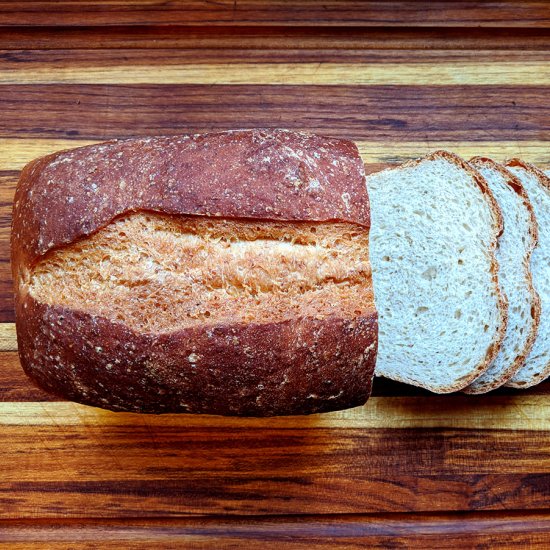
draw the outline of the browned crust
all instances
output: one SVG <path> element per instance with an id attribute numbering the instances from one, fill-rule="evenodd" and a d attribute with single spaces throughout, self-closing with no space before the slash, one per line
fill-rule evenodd
<path id="1" fill-rule="evenodd" d="M 507 300 L 500 288 L 498 278 L 498 265 L 495 254 L 498 238 L 503 230 L 503 217 L 497 202 L 484 178 L 462 158 L 448 151 L 437 150 L 424 157 L 406 162 L 395 167 L 388 168 L 387 170 L 399 170 L 415 166 L 423 162 L 442 158 L 456 165 L 471 175 L 483 193 L 492 212 L 494 223 L 494 236 L 490 247 L 492 280 L 499 296 L 498 307 L 501 318 L 500 326 L 487 350 L 484 358 L 469 376 L 463 378 L 457 383 L 441 387 L 426 388 L 436 393 L 449 393 L 462 390 L 489 368 L 500 350 L 506 329 L 508 316 L 507 308 L 508 308 Z M 413 383 L 405 378 L 395 377 L 395 380 L 406 383 Z"/>
<path id="2" fill-rule="evenodd" d="M 536 166 L 530 163 L 524 161 L 518 158 L 511 158 L 513 159 L 508 159 L 504 162 L 504 166 L 509 167 L 519 167 L 523 168 L 538 178 L 541 184 L 546 187 L 550 190 L 550 177 L 542 170 Z"/>
<path id="3" fill-rule="evenodd" d="M 301 317 L 268 324 L 213 324 L 162 334 L 136 333 L 124 325 L 81 311 L 37 303 L 28 293 L 16 291 L 16 319 L 21 362 L 28 375 L 44 389 L 72 400 L 109 409 L 152 413 L 185 412 L 253 416 L 308 414 L 362 405 L 370 393 L 377 348 L 377 316 L 373 304 L 362 304 L 364 315 L 351 319 L 331 317 L 322 320 Z M 369 228 L 370 222 L 363 163 L 353 142 L 279 130 L 245 130 L 218 134 L 117 141 L 58 153 L 34 161 L 24 168 L 16 193 L 12 233 L 12 267 L 16 284 L 43 254 L 95 232 L 126 211 L 149 210 L 168 214 L 295 221 L 347 221 Z"/>
<path id="4" fill-rule="evenodd" d="M 550 190 L 550 177 L 545 174 L 544 172 L 534 165 L 517 158 L 505 160 L 504 166 L 511 167 L 521 167 L 537 178 L 540 184 Z M 539 375 L 533 379 L 531 383 L 520 385 L 518 385 L 509 380 L 505 384 L 506 386 L 516 388 L 523 389 L 534 386 L 541 382 L 549 376 L 550 376 L 550 361 Z M 540 308 L 540 299 L 539 302 L 539 321 L 537 324 L 537 329 L 540 322 L 540 317 L 541 313 Z M 535 334 L 531 343 L 531 349 L 536 339 L 536 334 Z M 528 356 L 527 352 L 523 362 L 524 363 Z M 521 371 L 521 366 L 520 368 L 517 372 Z"/>
<path id="5" fill-rule="evenodd" d="M 310 414 L 342 409 L 362 405 L 369 397 L 377 349 L 377 318 L 374 309 L 366 316 L 350 319 L 329 318 L 322 320 L 299 318 L 277 323 L 203 326 L 160 335 L 137 333 L 121 324 L 83 312 L 38 303 L 28 294 L 18 305 L 18 318 L 26 320 L 17 324 L 19 351 L 25 372 L 43 389 L 78 402 L 112 410 L 151 413 L 203 413 L 223 415 L 262 416 Z"/>
<path id="6" fill-rule="evenodd" d="M 479 382 L 475 381 L 462 391 L 468 394 L 483 394 L 502 386 L 519 370 L 531 350 L 537 335 L 541 312 L 540 299 L 533 286 L 530 264 L 531 256 L 538 239 L 538 227 L 533 208 L 526 191 L 518 178 L 500 164 L 489 158 L 480 156 L 470 159 L 469 163 L 475 167 L 485 165 L 499 172 L 505 179 L 508 186 L 521 197 L 524 205 L 529 213 L 530 221 L 530 228 L 529 233 L 531 240 L 524 256 L 523 263 L 523 268 L 525 280 L 531 299 L 532 324 L 524 347 L 510 366 L 491 382 Z"/>
<path id="7" fill-rule="evenodd" d="M 23 169 L 15 195 L 12 236 L 17 263 L 31 264 L 50 249 L 72 242 L 105 226 L 115 217 L 128 211 L 147 210 L 170 214 L 216 216 L 278 220 L 349 221 L 370 227 L 368 196 L 364 189 L 364 167 L 355 144 L 349 141 L 281 130 L 257 129 L 188 136 L 159 137 L 108 142 L 56 153 L 31 162 Z"/>

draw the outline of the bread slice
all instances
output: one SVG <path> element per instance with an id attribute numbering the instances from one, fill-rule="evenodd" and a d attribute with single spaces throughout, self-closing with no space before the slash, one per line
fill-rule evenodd
<path id="1" fill-rule="evenodd" d="M 462 159 L 446 151 L 437 151 L 421 159 L 369 175 L 366 180 L 371 204 L 371 227 L 370 254 L 376 303 L 379 313 L 379 350 L 376 369 L 378 375 L 419 386 L 438 393 L 445 393 L 463 389 L 488 368 L 498 353 L 506 326 L 506 300 L 499 290 L 495 252 L 498 236 L 502 230 L 502 218 L 499 208 L 484 179 Z"/>
<path id="2" fill-rule="evenodd" d="M 550 375 L 550 178 L 534 166 L 517 159 L 506 162 L 506 167 L 519 178 L 531 201 L 538 224 L 539 239 L 531 259 L 531 269 L 534 286 L 540 297 L 541 305 L 541 313 L 537 336 L 530 352 L 520 370 L 505 385 L 517 388 L 524 388 L 532 386 L 540 382 Z"/>
<path id="3" fill-rule="evenodd" d="M 530 258 L 537 241 L 537 226 L 532 207 L 526 192 L 517 178 L 502 166 L 488 158 L 477 157 L 470 160 L 470 165 L 481 173 L 498 202 L 502 212 L 504 223 L 504 230 L 499 239 L 496 255 L 499 266 L 499 283 L 508 300 L 508 325 L 501 349 L 492 365 L 479 377 L 463 391 L 472 394 L 484 393 L 501 386 L 511 378 L 523 364 L 534 343 L 540 318 L 540 300 L 533 287 L 530 268 Z"/>

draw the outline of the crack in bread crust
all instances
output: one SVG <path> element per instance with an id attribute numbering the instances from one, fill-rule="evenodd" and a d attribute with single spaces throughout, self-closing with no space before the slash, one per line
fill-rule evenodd
<path id="1" fill-rule="evenodd" d="M 233 322 L 274 322 L 300 316 L 321 319 L 331 316 L 358 317 L 372 303 L 371 272 L 368 260 L 368 229 L 351 223 L 279 222 L 206 218 L 198 216 L 172 216 L 149 212 L 138 212 L 124 215 L 91 236 L 49 253 L 31 271 L 27 289 L 38 302 L 81 310 L 123 323 L 138 331 L 163 332 L 205 324 Z"/>

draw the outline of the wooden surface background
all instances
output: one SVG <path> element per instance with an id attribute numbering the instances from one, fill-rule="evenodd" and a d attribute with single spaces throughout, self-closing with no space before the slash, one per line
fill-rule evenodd
<path id="1" fill-rule="evenodd" d="M 12 197 L 19 170 L 29 159 L 56 150 L 110 138 L 262 126 L 308 130 L 357 140 L 366 163 L 397 162 L 443 146 L 467 157 L 484 153 L 499 160 L 516 155 L 550 169 L 550 3 L 546 1 L 295 1 L 233 0 L 177 2 L 96 0 L 77 2 L 0 2 L 0 485 L 0 541 L 14 548 L 338 548 L 367 547 L 468 548 L 550 548 L 550 383 L 522 392 L 503 390 L 484 397 L 435 396 L 397 384 L 377 380 L 374 396 L 364 408 L 307 418 L 247 419 L 116 414 L 56 400 L 30 385 L 19 367 L 14 332 L 8 245 Z"/>

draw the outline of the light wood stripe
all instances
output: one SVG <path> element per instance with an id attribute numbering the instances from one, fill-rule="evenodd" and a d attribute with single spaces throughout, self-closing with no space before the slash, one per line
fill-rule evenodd
<path id="1" fill-rule="evenodd" d="M 550 65 L 547 61 L 531 62 L 499 62 L 390 63 L 377 64 L 359 63 L 239 63 L 181 64 L 158 66 L 147 65 L 103 66 L 65 66 L 61 63 L 27 67 L 5 68 L 0 71 L 0 84 L 176 84 L 233 85 L 237 84 L 282 85 L 477 85 L 550 85 Z"/>
<path id="2" fill-rule="evenodd" d="M 14 323 L 0 323 L 0 351 L 17 351 L 17 343 L 15 325 Z M 0 358 L 0 369 L 1 367 L 1 356 Z"/>
<path id="3" fill-rule="evenodd" d="M 291 428 L 295 429 L 330 428 L 385 429 L 438 428 L 478 430 L 489 429 L 550 431 L 550 402 L 546 396 L 525 395 L 497 396 L 488 395 L 478 398 L 461 395 L 435 396 L 429 399 L 422 397 L 372 397 L 365 406 L 338 412 L 302 417 L 284 417 L 264 419 L 248 418 L 230 418 L 202 415 L 141 415 L 126 413 L 114 413 L 69 402 L 20 402 L 0 403 L 0 425 L 10 426 L 89 425 L 110 425 L 117 426 L 146 425 L 159 427 L 206 428 L 220 427 L 227 428 Z"/>
<path id="4" fill-rule="evenodd" d="M 15 138 L 11 139 L 0 139 L 0 171 L 15 170 L 20 170 L 27 163 L 36 158 L 53 153 L 57 151 L 93 144 L 99 142 L 95 140 L 54 139 L 22 139 Z"/>
<path id="5" fill-rule="evenodd" d="M 491 157 L 499 161 L 516 156 L 544 168 L 550 167 L 550 141 L 470 141 L 393 141 L 389 142 L 373 141 L 356 141 L 364 162 L 369 163 L 396 163 L 421 156 L 437 149 L 444 149 L 452 151 L 466 159 L 480 155 Z M 97 140 L 51 139 L 28 139 L 6 138 L 0 140 L 0 171 L 19 170 L 27 163 L 35 158 L 61 150 L 97 143 Z"/>

